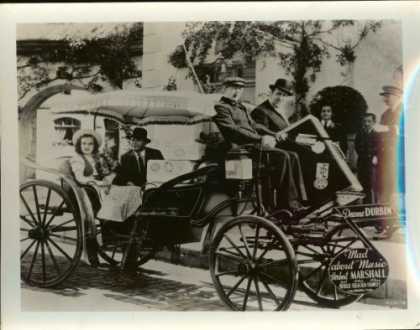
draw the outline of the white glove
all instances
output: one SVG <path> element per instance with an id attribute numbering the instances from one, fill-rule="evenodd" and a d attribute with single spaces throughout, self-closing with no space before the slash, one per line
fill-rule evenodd
<path id="1" fill-rule="evenodd" d="M 262 146 L 265 148 L 273 148 L 275 147 L 277 142 L 276 143 L 276 138 L 275 138 L 272 136 L 268 135 L 264 135 L 262 138 Z"/>
<path id="2" fill-rule="evenodd" d="M 281 132 L 281 131 L 277 133 L 276 136 L 277 141 L 281 142 L 286 140 L 288 136 L 288 134 L 284 132 Z"/>

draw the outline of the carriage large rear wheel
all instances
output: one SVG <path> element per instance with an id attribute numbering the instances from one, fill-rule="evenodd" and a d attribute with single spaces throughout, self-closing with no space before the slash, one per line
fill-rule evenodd
<path id="1" fill-rule="evenodd" d="M 59 185 L 48 181 L 40 180 L 34 180 L 20 186 L 20 211 L 21 279 L 31 285 L 42 287 L 51 287 L 61 283 L 71 274 L 79 262 L 82 251 L 82 233 L 81 222 L 77 210 L 66 193 Z"/>
<path id="2" fill-rule="evenodd" d="M 210 270 L 213 281 L 219 296 L 230 309 L 242 311 L 249 310 L 268 310 L 275 311 L 288 309 L 295 295 L 297 282 L 297 266 L 293 249 L 286 236 L 275 225 L 263 218 L 254 216 L 240 216 L 224 224 L 216 234 L 210 248 Z"/>
<path id="3" fill-rule="evenodd" d="M 328 266 L 333 258 L 348 248 L 358 248 L 363 247 L 363 243 L 355 233 L 345 223 L 332 228 L 325 236 L 324 244 L 302 244 L 297 247 L 296 253 L 300 267 L 300 284 L 303 291 L 312 299 L 322 305 L 327 307 L 338 308 L 354 302 L 360 299 L 362 295 L 353 295 L 339 291 L 333 283 L 329 280 L 328 273 Z"/>

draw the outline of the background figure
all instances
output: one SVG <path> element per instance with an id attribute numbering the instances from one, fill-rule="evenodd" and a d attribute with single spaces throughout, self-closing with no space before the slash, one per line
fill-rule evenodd
<path id="1" fill-rule="evenodd" d="M 380 119 L 380 124 L 385 126 L 386 131 L 382 133 L 383 143 L 379 159 L 380 161 L 380 202 L 385 203 L 390 203 L 397 208 L 398 202 L 398 188 L 397 184 L 398 180 L 398 173 L 404 173 L 404 155 L 403 151 L 404 141 L 404 125 L 402 121 L 402 105 L 401 101 L 402 95 L 402 90 L 394 86 L 383 86 L 383 90 L 380 94 L 383 98 L 386 108 Z M 398 148 L 399 143 L 402 146 Z M 399 158 L 399 153 L 402 158 Z"/>
<path id="2" fill-rule="evenodd" d="M 333 113 L 331 105 L 326 104 L 321 107 L 320 118 L 321 122 L 324 128 L 327 132 L 333 142 L 337 143 L 340 147 L 345 155 L 347 151 L 347 137 L 342 126 L 338 123 L 333 121 Z"/>
<path id="3" fill-rule="evenodd" d="M 357 167 L 358 177 L 363 187 L 366 194 L 365 203 L 375 203 L 377 199 L 377 177 L 378 155 L 380 145 L 379 134 L 373 129 L 376 122 L 376 116 L 372 113 L 368 113 L 364 115 L 362 129 L 357 133 L 355 141 L 355 148 L 358 155 Z"/>

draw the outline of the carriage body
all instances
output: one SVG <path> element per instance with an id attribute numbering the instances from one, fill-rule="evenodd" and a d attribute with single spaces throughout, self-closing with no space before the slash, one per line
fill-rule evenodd
<path id="1" fill-rule="evenodd" d="M 239 165 L 239 173 L 232 173 L 232 159 L 200 160 L 204 151 L 204 146 L 194 142 L 193 152 L 180 148 L 168 158 L 148 164 L 148 184 L 143 195 L 143 204 L 135 219 L 121 223 L 96 219 L 85 189 L 77 184 L 65 167 L 53 169 L 37 164 L 26 163 L 40 172 L 48 173 L 21 185 L 21 218 L 24 229 L 21 241 L 34 242 L 22 252 L 22 278 L 30 284 L 46 287 L 56 286 L 71 275 L 83 254 L 94 267 L 105 262 L 111 266 L 123 268 L 142 265 L 159 249 L 185 243 L 202 242 L 202 252 L 210 255 L 209 263 L 212 277 L 221 299 L 232 309 L 246 309 L 248 297 L 240 304 L 233 302 L 220 278 L 226 274 L 241 278 L 236 287 L 245 285 L 246 292 L 255 281 L 256 309 L 263 309 L 257 281 L 261 263 L 280 258 L 284 264 L 276 265 L 276 272 L 286 279 L 279 281 L 280 293 L 273 293 L 270 288 L 273 281 L 268 277 L 261 279 L 268 296 L 283 295 L 280 302 L 275 299 L 275 310 L 288 309 L 298 285 L 298 250 L 303 246 L 321 249 L 338 234 L 334 227 L 316 227 L 319 221 L 334 216 L 335 208 L 353 203 L 362 197 L 362 187 L 348 166 L 338 146 L 333 143 L 317 119 L 310 115 L 288 127 L 285 131 L 293 142 L 300 146 L 305 163 L 304 180 L 308 189 L 311 206 L 300 219 L 276 218 L 264 212 L 264 203 L 259 186 L 261 180 L 259 164 L 255 164 L 251 174 Z M 104 119 L 111 119 L 118 122 L 118 131 L 125 131 L 128 126 L 143 126 L 150 130 L 153 141 L 162 126 L 164 135 L 169 124 L 182 126 L 179 130 L 189 135 L 188 142 L 195 141 L 203 131 L 208 134 L 218 131 L 211 120 L 214 104 L 219 96 L 182 95 L 171 93 L 142 93 L 126 95 L 122 93 L 92 96 L 70 102 L 62 102 L 55 111 L 61 116 L 85 115 L 91 118 L 92 129 L 100 129 Z M 346 304 L 360 297 L 344 295 L 340 300 L 318 300 L 327 304 Z M 308 281 L 306 290 L 315 300 L 319 298 Z M 180 147 L 184 141 L 177 142 L 175 133 L 167 142 Z M 309 221 L 305 226 L 298 223 L 303 217 Z M 253 277 L 245 282 L 243 273 Z M 55 252 L 61 254 L 60 260 L 53 256 Z M 161 148 L 165 143 L 159 142 L 155 147 Z M 118 135 L 120 145 L 125 138 Z M 232 230 L 236 231 L 229 237 L 226 233 Z M 121 146 L 115 154 L 121 155 Z M 69 155 L 62 155 L 62 161 Z M 237 238 L 236 244 L 230 240 Z M 38 250 L 42 257 L 37 257 Z"/>

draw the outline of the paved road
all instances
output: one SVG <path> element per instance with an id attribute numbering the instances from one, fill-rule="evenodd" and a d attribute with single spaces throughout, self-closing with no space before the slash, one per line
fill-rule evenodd
<path id="1" fill-rule="evenodd" d="M 174 265 L 159 261 L 151 261 L 145 265 L 143 273 L 134 277 L 130 277 L 124 274 L 107 270 L 95 269 L 85 264 L 80 264 L 75 273 L 66 281 L 64 286 L 53 290 L 33 288 L 23 284 L 22 291 L 22 310 L 27 311 L 138 311 L 156 310 L 177 311 L 228 311 L 229 309 L 221 302 L 211 281 L 210 274 L 205 270 Z M 290 310 L 318 310 L 322 308 L 314 303 L 302 293 L 298 291 Z M 357 303 L 341 308 L 345 310 L 389 310 L 389 307 Z"/>

